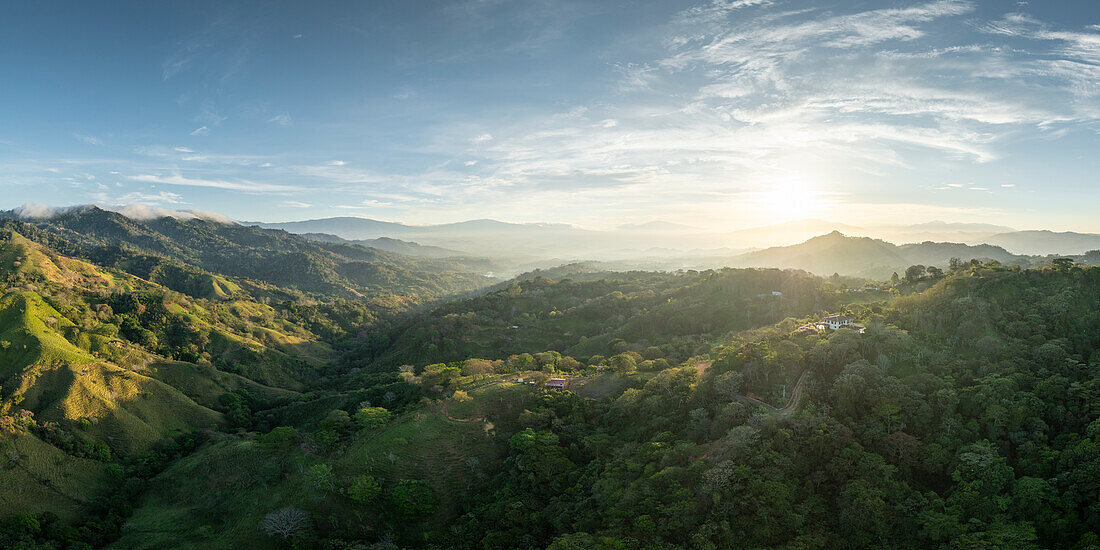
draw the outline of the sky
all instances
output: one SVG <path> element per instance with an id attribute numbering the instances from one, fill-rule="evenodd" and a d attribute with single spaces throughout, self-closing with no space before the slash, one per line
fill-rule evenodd
<path id="1" fill-rule="evenodd" d="M 548 1 L 188 2 L 6 2 L 0 9 L 0 209 L 34 202 L 59 206 L 89 203 L 217 212 L 239 220 L 274 221 L 350 216 L 423 224 L 490 218 L 516 222 L 556 222 L 596 228 L 658 220 L 724 231 L 814 217 L 858 225 L 919 223 L 933 220 L 991 223 L 1013 227 L 1100 232 L 1100 1 L 1017 0 L 847 1 L 721 0 L 705 2 Z"/>

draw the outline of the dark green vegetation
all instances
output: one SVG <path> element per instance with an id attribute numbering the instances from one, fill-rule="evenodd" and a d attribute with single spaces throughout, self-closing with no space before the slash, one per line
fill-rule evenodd
<path id="1" fill-rule="evenodd" d="M 726 270 L 670 273 L 634 272 L 624 273 L 588 272 L 579 266 L 565 267 L 521 278 L 485 295 L 449 302 L 398 325 L 393 340 L 382 334 L 365 342 L 360 355 L 370 365 L 376 357 L 384 364 L 448 362 L 473 357 L 493 357 L 549 349 L 576 356 L 611 355 L 629 349 L 628 342 L 642 349 L 656 345 L 664 355 L 678 362 L 707 349 L 707 343 L 730 332 L 772 324 L 788 317 L 802 317 L 814 311 L 828 311 L 855 299 L 865 300 L 869 296 L 840 293 L 845 281 L 825 282 L 804 272 L 775 270 Z"/>
<path id="2" fill-rule="evenodd" d="M 448 264 L 200 220 L 137 222 L 97 210 L 32 224 L 8 220 L 0 240 L 0 548 L 623 548 L 1098 548 L 1100 540 L 1100 271 L 1060 259 L 1035 270 L 955 260 L 947 270 L 912 267 L 890 284 L 772 269 L 606 273 L 574 265 L 530 274 L 475 295 L 434 302 L 430 298 L 472 290 L 484 281 Z M 866 332 L 798 330 L 826 313 L 846 313 L 866 327 Z M 543 389 L 549 377 L 568 378 L 566 390 Z M 348 276 L 376 269 L 383 278 Z"/>

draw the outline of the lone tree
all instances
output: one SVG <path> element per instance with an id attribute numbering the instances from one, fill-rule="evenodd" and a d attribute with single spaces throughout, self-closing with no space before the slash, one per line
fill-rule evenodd
<path id="1" fill-rule="evenodd" d="M 308 522 L 308 517 L 307 513 L 297 508 L 291 507 L 287 507 L 271 512 L 265 516 L 261 523 L 261 527 L 268 536 L 278 536 L 285 540 L 295 537 L 304 532 Z"/>
<path id="2" fill-rule="evenodd" d="M 918 280 L 924 277 L 926 272 L 926 267 L 922 265 L 914 265 L 907 268 L 905 272 L 905 278 L 906 282 L 913 282 Z"/>
<path id="3" fill-rule="evenodd" d="M 1055 258 L 1050 261 L 1050 266 L 1053 271 L 1060 272 L 1068 272 L 1074 267 L 1074 260 L 1071 258 Z"/>

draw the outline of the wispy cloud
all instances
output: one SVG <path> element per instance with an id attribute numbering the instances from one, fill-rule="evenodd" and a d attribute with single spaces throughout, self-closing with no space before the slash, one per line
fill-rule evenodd
<path id="1" fill-rule="evenodd" d="M 283 192 L 300 191 L 300 188 L 291 186 L 277 184 L 261 183 L 245 180 L 237 180 L 233 181 L 195 178 L 188 178 L 177 172 L 168 175 L 158 174 L 141 174 L 127 177 L 130 181 L 177 186 L 199 187 L 255 193 Z"/>
<path id="2" fill-rule="evenodd" d="M 366 210 L 380 208 L 388 208 L 394 206 L 394 202 L 375 200 L 377 199 L 366 199 L 357 204 L 347 205 L 334 205 L 334 208 L 340 209 L 357 210 Z"/>
<path id="3" fill-rule="evenodd" d="M 272 117 L 267 120 L 267 122 L 275 124 L 286 127 L 292 125 L 293 121 L 291 117 L 288 113 L 279 113 Z"/>
<path id="4" fill-rule="evenodd" d="M 92 136 L 76 133 L 72 134 L 77 140 L 87 144 L 97 146 L 102 146 L 106 144 L 102 139 Z"/>
<path id="5" fill-rule="evenodd" d="M 146 204 L 150 205 L 171 204 L 178 204 L 183 203 L 182 196 L 176 193 L 166 191 L 162 191 L 155 193 L 148 193 L 136 191 L 121 195 L 112 199 L 105 200 L 99 202 L 109 202 L 115 204 Z"/>
<path id="6" fill-rule="evenodd" d="M 208 126 L 204 125 L 197 128 L 190 132 L 190 136 L 204 136 L 209 134 L 210 130 Z"/>
<path id="7" fill-rule="evenodd" d="M 473 175 L 452 173 L 453 184 L 440 183 L 455 203 L 515 204 L 514 195 L 532 205 L 548 205 L 558 193 L 571 193 L 570 204 L 592 204 L 612 190 L 620 196 L 616 204 L 670 209 L 700 201 L 734 201 L 790 171 L 857 173 L 880 176 L 931 163 L 980 165 L 1001 159 L 1005 143 L 1025 132 L 1051 135 L 1059 127 L 1095 120 L 1095 109 L 1085 102 L 1055 101 L 1099 89 L 1100 72 L 1081 67 L 1099 43 L 1090 31 L 1058 31 L 1021 17 L 991 26 L 989 34 L 1029 36 L 1052 43 L 1045 51 L 1021 52 L 996 42 L 973 42 L 975 1 L 937 0 L 904 7 L 840 13 L 816 9 L 793 11 L 767 1 L 715 1 L 680 13 L 668 24 L 667 54 L 652 61 L 610 64 L 619 84 L 618 97 L 570 107 L 558 113 L 495 126 L 473 138 L 465 152 L 481 159 Z M 464 150 L 459 136 L 443 148 Z"/>

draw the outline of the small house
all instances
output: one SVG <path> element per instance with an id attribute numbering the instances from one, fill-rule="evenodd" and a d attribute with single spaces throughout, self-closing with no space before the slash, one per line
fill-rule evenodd
<path id="1" fill-rule="evenodd" d="M 820 324 L 824 324 L 827 329 L 836 330 L 843 327 L 849 327 L 853 321 L 851 318 L 846 316 L 833 314 L 825 317 Z"/>
<path id="2" fill-rule="evenodd" d="M 567 381 L 563 378 L 550 378 L 545 385 L 547 388 L 554 389 L 564 389 Z"/>

